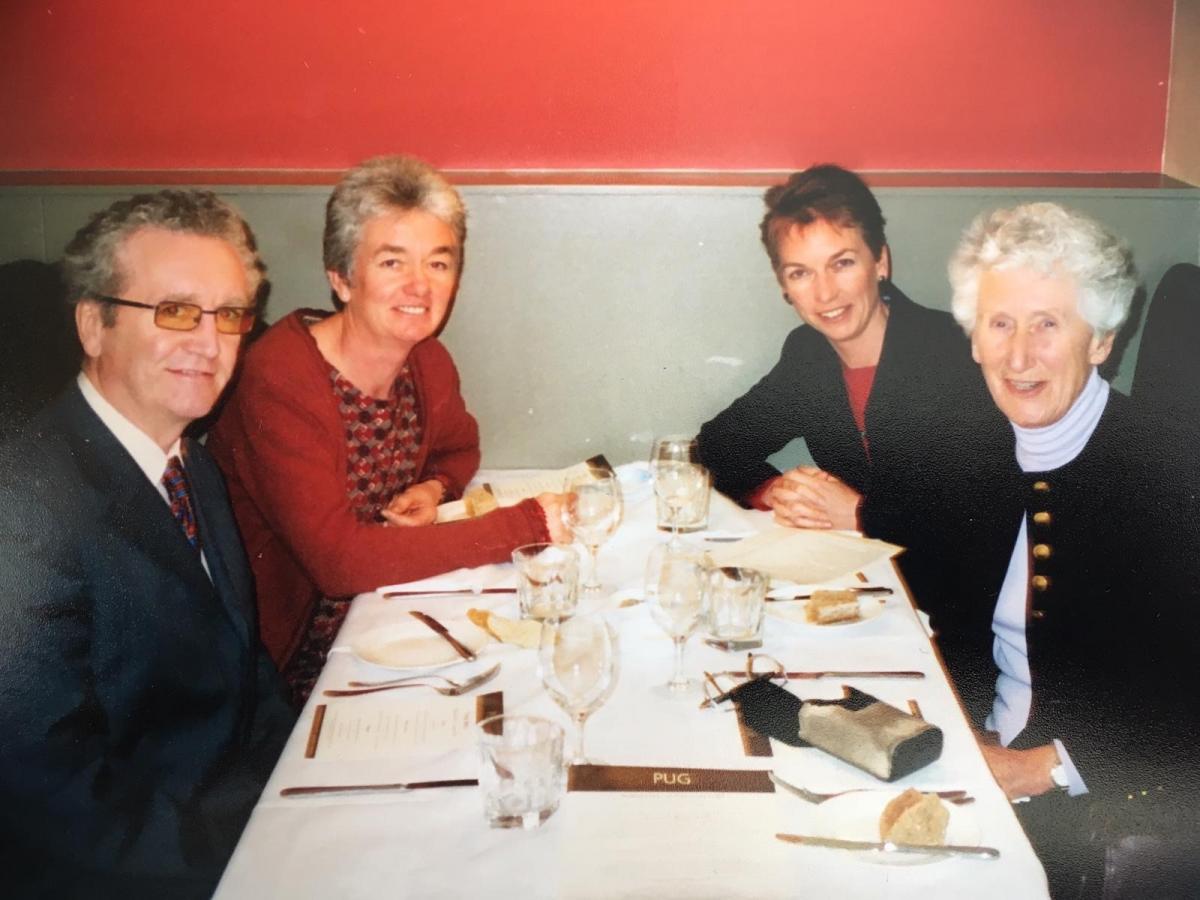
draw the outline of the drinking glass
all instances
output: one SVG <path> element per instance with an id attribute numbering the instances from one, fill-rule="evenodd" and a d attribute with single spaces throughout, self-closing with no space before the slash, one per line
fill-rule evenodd
<path id="1" fill-rule="evenodd" d="M 590 563 L 590 573 L 582 586 L 586 592 L 598 592 L 601 588 L 597 563 L 599 546 L 615 532 L 622 519 L 622 494 L 618 480 L 611 472 L 600 475 L 589 474 L 568 479 L 565 489 L 568 496 L 563 508 L 563 520 L 574 536 L 588 551 Z"/>
<path id="2" fill-rule="evenodd" d="M 563 763 L 564 730 L 553 722 L 533 716 L 503 715 L 486 719 L 477 726 L 481 759 L 479 777 L 486 821 L 493 828 L 535 828 L 546 820 L 557 808 L 565 788 L 565 768 Z"/>
<path id="3" fill-rule="evenodd" d="M 655 507 L 659 530 L 669 530 L 673 533 L 695 532 L 708 526 L 708 490 L 693 492 L 689 500 L 672 509 L 660 493 Z M 700 463 L 700 453 L 696 439 L 684 434 L 671 434 L 655 441 L 650 453 L 650 469 L 653 473 L 663 464 L 682 462 Z"/>
<path id="4" fill-rule="evenodd" d="M 712 637 L 742 649 L 750 649 L 761 646 L 762 630 L 765 606 L 765 598 L 770 582 L 769 576 L 754 569 L 738 567 L 713 567 L 705 573 L 706 606 L 708 610 L 708 628 Z"/>
<path id="5" fill-rule="evenodd" d="M 657 462 L 654 466 L 654 483 L 656 495 L 667 507 L 672 536 L 671 545 L 677 548 L 681 545 L 680 526 L 686 510 L 691 510 L 707 496 L 709 489 L 709 476 L 707 470 L 698 463 L 670 460 Z"/>
<path id="6" fill-rule="evenodd" d="M 684 651 L 687 640 L 704 617 L 703 567 L 695 554 L 679 550 L 668 544 L 655 547 L 648 560 L 645 583 L 645 595 L 653 618 L 674 642 L 674 668 L 672 677 L 666 685 L 668 692 L 678 695 L 687 691 L 695 684 L 683 674 Z"/>
<path id="7" fill-rule="evenodd" d="M 578 743 L 571 764 L 587 764 L 584 735 L 586 721 L 591 714 L 605 703 L 615 688 L 618 674 L 618 646 L 616 634 L 604 618 L 597 614 L 585 614 L 561 621 L 544 623 L 539 650 L 539 673 L 544 686 L 552 698 L 578 725 Z"/>
<path id="8" fill-rule="evenodd" d="M 537 543 L 522 546 L 513 551 L 512 558 L 517 571 L 519 605 L 523 618 L 552 619 L 570 616 L 576 609 L 578 586 L 578 557 L 575 549 L 571 544 Z"/>

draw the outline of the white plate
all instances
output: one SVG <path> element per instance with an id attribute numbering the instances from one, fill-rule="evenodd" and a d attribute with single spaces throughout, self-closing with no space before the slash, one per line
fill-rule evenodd
<path id="1" fill-rule="evenodd" d="M 412 618 L 394 624 L 380 627 L 364 634 L 355 641 L 351 648 L 354 655 L 365 662 L 385 668 L 398 670 L 419 669 L 433 669 L 465 661 L 446 640 L 420 621 Z M 453 636 L 477 655 L 489 641 L 489 636 L 464 617 L 444 618 L 438 616 L 439 620 Z"/>
<path id="2" fill-rule="evenodd" d="M 779 601 L 767 603 L 766 608 L 768 612 L 782 619 L 815 629 L 846 628 L 861 625 L 874 619 L 883 613 L 887 598 L 871 595 L 858 596 L 860 619 L 821 624 L 809 623 L 806 618 L 807 601 Z"/>
<path id="3" fill-rule="evenodd" d="M 845 794 L 814 806 L 808 827 L 814 836 L 880 842 L 879 819 L 886 804 L 899 795 L 901 791 L 865 791 Z M 950 814 L 945 843 L 949 844 L 975 846 L 981 844 L 981 832 L 974 806 L 945 803 Z M 918 865 L 953 858 L 934 854 L 902 853 L 879 851 L 849 851 L 864 861 L 884 865 Z"/>

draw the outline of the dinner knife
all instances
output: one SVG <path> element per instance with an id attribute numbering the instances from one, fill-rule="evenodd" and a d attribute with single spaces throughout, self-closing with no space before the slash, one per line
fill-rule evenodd
<path id="1" fill-rule="evenodd" d="M 780 674 L 789 680 L 806 680 L 828 678 L 860 678 L 869 677 L 921 679 L 926 677 L 924 672 L 912 670 L 886 671 L 788 671 Z M 734 677 L 746 677 L 746 670 L 728 670 L 717 674 Z M 759 677 L 779 677 L 773 673 L 755 673 Z"/>
<path id="2" fill-rule="evenodd" d="M 280 796 L 285 797 L 309 796 L 318 794 L 380 791 L 410 791 L 423 789 L 474 786 L 478 785 L 478 779 L 449 779 L 419 782 L 380 784 L 331 785 L 288 787 L 281 789 Z"/>
<path id="3" fill-rule="evenodd" d="M 448 642 L 460 656 L 469 661 L 476 661 L 476 655 L 458 640 L 436 619 L 423 612 L 415 610 L 410 610 L 410 615 L 422 622 Z"/>
<path id="4" fill-rule="evenodd" d="M 889 595 L 895 593 L 892 588 L 885 586 L 861 586 L 832 589 L 828 590 L 848 591 L 857 594 L 864 594 Z M 776 602 L 802 600 L 807 600 L 813 597 L 812 593 L 783 596 L 765 596 L 765 602 Z"/>
<path id="5" fill-rule="evenodd" d="M 918 854 L 948 856 L 962 856 L 971 858 L 998 859 L 1001 853 L 995 848 L 983 846 L 951 845 L 921 845 L 890 842 L 875 842 L 784 833 L 777 833 L 776 838 L 785 842 L 829 848 L 864 851 L 878 851 L 890 853 Z"/>
<path id="6" fill-rule="evenodd" d="M 403 597 L 461 595 L 513 594 L 517 593 L 517 588 L 485 588 L 478 590 L 468 588 L 466 589 L 432 590 L 396 590 L 382 592 L 382 598 L 389 599 Z"/>

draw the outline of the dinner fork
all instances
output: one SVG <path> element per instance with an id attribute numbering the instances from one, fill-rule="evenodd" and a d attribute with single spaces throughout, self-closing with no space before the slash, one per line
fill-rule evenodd
<path id="1" fill-rule="evenodd" d="M 323 692 L 325 696 L 336 697 L 354 696 L 398 689 L 421 687 L 429 688 L 444 696 L 458 696 L 466 693 L 494 678 L 500 670 L 500 663 L 461 682 L 455 682 L 441 676 L 425 676 L 429 677 L 437 677 L 449 683 L 443 686 L 422 681 L 405 681 L 401 683 L 387 684 L 361 688 L 343 689 L 328 689 Z"/>
<path id="2" fill-rule="evenodd" d="M 852 793 L 869 792 L 878 789 L 868 788 L 851 789 L 830 793 L 817 793 L 790 783 L 772 772 L 768 772 L 768 776 L 772 782 L 808 802 L 817 805 L 833 798 Z M 975 798 L 963 790 L 933 791 L 939 798 L 956 805 L 965 805 L 974 802 Z"/>
<path id="3" fill-rule="evenodd" d="M 438 679 L 448 686 L 453 687 L 459 686 L 459 682 L 437 673 L 425 672 L 391 679 L 367 681 L 352 680 L 348 682 L 348 687 L 353 688 L 380 687 L 402 684 L 406 682 L 430 679 Z M 494 669 L 499 669 L 500 664 L 498 663 L 490 669 L 485 671 L 489 673 Z"/>

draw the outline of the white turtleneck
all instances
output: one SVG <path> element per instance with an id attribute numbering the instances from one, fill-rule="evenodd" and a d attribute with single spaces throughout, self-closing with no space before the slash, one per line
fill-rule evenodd
<path id="1" fill-rule="evenodd" d="M 986 723 L 987 728 L 998 733 L 1001 744 L 1008 746 L 1027 725 L 1032 702 L 1032 685 L 1027 652 L 1026 623 L 1029 576 L 1027 522 L 1023 517 L 994 613 L 992 628 L 995 636 L 993 653 L 999 672 L 993 709 Z M 1075 459 L 1087 444 L 1099 422 L 1108 401 L 1109 386 L 1093 367 L 1081 392 L 1063 417 L 1050 425 L 1038 428 L 1025 428 L 1014 424 L 1017 461 L 1023 472 L 1048 472 L 1066 465 Z M 1060 741 L 1054 740 L 1055 746 L 1067 772 L 1069 794 L 1085 793 L 1087 788 Z"/>

